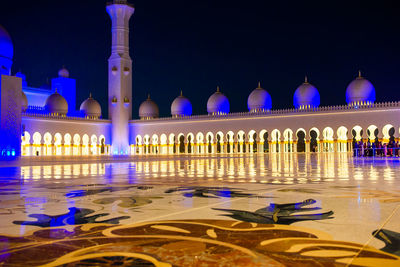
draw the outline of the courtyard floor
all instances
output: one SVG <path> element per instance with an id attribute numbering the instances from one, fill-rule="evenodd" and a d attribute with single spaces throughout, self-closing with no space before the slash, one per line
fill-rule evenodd
<path id="1" fill-rule="evenodd" d="M 147 156 L 135 157 L 40 157 L 24 158 L 17 162 L 0 162 L 0 265 L 9 266 L 114 266 L 365 266 L 400 266 L 400 158 L 356 158 L 343 154 L 263 154 Z"/>

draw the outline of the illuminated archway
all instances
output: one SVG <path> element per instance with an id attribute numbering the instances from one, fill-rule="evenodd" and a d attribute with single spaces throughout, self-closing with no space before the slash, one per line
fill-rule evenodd
<path id="1" fill-rule="evenodd" d="M 215 152 L 214 147 L 214 137 L 213 133 L 209 132 L 206 135 L 207 149 L 207 153 L 213 153 Z"/>
<path id="2" fill-rule="evenodd" d="M 151 143 L 150 137 L 149 135 L 145 135 L 143 138 L 144 148 L 144 154 L 149 154 L 150 152 L 150 141 Z"/>
<path id="3" fill-rule="evenodd" d="M 333 139 L 334 134 L 334 130 L 330 127 L 326 127 L 323 131 L 323 151 L 326 152 L 334 152 L 334 137 Z"/>
<path id="4" fill-rule="evenodd" d="M 137 135 L 135 139 L 136 143 L 135 146 L 136 150 L 135 148 L 135 153 L 140 155 L 144 154 L 143 147 L 143 139 L 141 135 Z"/>
<path id="5" fill-rule="evenodd" d="M 89 155 L 89 136 L 86 134 L 84 134 L 82 138 L 82 155 Z"/>
<path id="6" fill-rule="evenodd" d="M 29 133 L 30 132 L 25 131 L 23 134 L 23 136 L 21 138 L 21 155 L 24 156 L 30 156 L 31 154 L 30 147 L 31 149 L 30 141 L 31 137 Z"/>
<path id="7" fill-rule="evenodd" d="M 56 133 L 54 136 L 54 143 L 55 151 L 55 155 L 61 155 L 63 154 L 62 149 L 62 135 L 60 133 Z"/>
<path id="8" fill-rule="evenodd" d="M 395 140 L 395 129 L 393 125 L 389 124 L 388 124 L 384 126 L 382 130 L 383 136 L 383 140 L 381 140 L 385 143 L 389 143 L 390 141 L 394 142 Z"/>
<path id="9" fill-rule="evenodd" d="M 234 153 L 234 132 L 232 131 L 228 131 L 227 136 L 226 134 L 227 145 L 226 143 L 227 147 L 227 151 L 225 152 L 230 153 Z"/>
<path id="10" fill-rule="evenodd" d="M 310 139 L 310 152 L 318 152 L 320 151 L 319 144 L 319 137 L 320 133 L 318 129 L 315 127 L 314 127 L 309 131 Z"/>
<path id="11" fill-rule="evenodd" d="M 289 129 L 285 129 L 283 133 L 284 141 L 284 152 L 288 153 L 289 152 L 293 152 L 293 132 L 292 130 L 288 128 Z"/>
<path id="12" fill-rule="evenodd" d="M 176 138 L 174 134 L 170 134 L 169 137 L 169 153 L 172 154 L 176 153 Z"/>
<path id="13" fill-rule="evenodd" d="M 337 131 L 338 141 L 338 152 L 347 152 L 348 150 L 347 144 L 348 142 L 348 130 L 346 127 L 342 126 L 340 126 Z"/>
<path id="14" fill-rule="evenodd" d="M 46 132 L 43 137 L 45 147 L 44 145 L 44 153 L 42 154 L 46 155 L 50 155 L 54 154 L 52 152 L 53 147 L 52 142 L 52 135 L 48 132 Z"/>
<path id="15" fill-rule="evenodd" d="M 216 153 L 224 153 L 224 134 L 220 131 L 216 133 Z"/>
<path id="16" fill-rule="evenodd" d="M 90 139 L 91 143 L 90 151 L 91 149 L 91 154 L 96 155 L 98 154 L 98 139 L 96 135 L 92 135 Z"/>
<path id="17" fill-rule="evenodd" d="M 367 132 L 368 140 L 370 143 L 374 143 L 374 142 L 379 139 L 378 138 L 379 131 L 378 127 L 374 125 L 370 125 L 367 129 Z"/>
<path id="18" fill-rule="evenodd" d="M 79 134 L 74 134 L 73 139 L 73 155 L 81 155 L 81 149 L 80 145 L 81 139 Z"/>
<path id="19" fill-rule="evenodd" d="M 250 130 L 248 134 L 248 151 L 251 153 L 256 153 L 257 151 L 257 134 L 255 130 Z"/>
<path id="20" fill-rule="evenodd" d="M 178 134 L 178 138 L 177 138 L 179 150 L 179 153 L 185 153 L 186 151 L 185 136 L 183 133 L 179 133 L 181 134 Z"/>
<path id="21" fill-rule="evenodd" d="M 62 154 L 67 155 L 71 155 L 72 151 L 71 150 L 71 142 L 72 138 L 70 134 L 68 133 L 67 132 L 64 136 L 64 153 Z"/>
<path id="22" fill-rule="evenodd" d="M 42 154 L 42 146 L 41 141 L 42 137 L 40 133 L 39 132 L 35 132 L 33 135 L 33 155 L 34 155 L 38 156 Z"/>
<path id="23" fill-rule="evenodd" d="M 296 146 L 297 152 L 302 153 L 302 152 L 306 152 L 306 130 L 302 128 L 299 128 L 296 132 L 297 142 Z"/>
<path id="24" fill-rule="evenodd" d="M 279 130 L 278 129 L 274 129 L 271 133 L 271 152 L 276 153 L 280 152 L 280 140 L 281 134 Z"/>
<path id="25" fill-rule="evenodd" d="M 161 148 L 161 154 L 168 154 L 167 138 L 167 135 L 165 134 L 161 134 L 160 138 Z"/>
<path id="26" fill-rule="evenodd" d="M 246 151 L 246 142 L 245 137 L 246 139 L 245 132 L 242 130 L 240 130 L 237 135 L 237 151 L 240 153 L 245 153 Z"/>
<path id="27" fill-rule="evenodd" d="M 105 137 L 104 135 L 100 135 L 99 139 L 100 147 L 99 152 L 101 155 L 106 154 L 106 148 Z"/>
<path id="28" fill-rule="evenodd" d="M 192 133 L 188 133 L 186 138 L 187 140 L 187 153 L 192 154 L 190 153 L 195 153 L 194 148 L 193 150 L 194 146 L 194 139 L 195 141 L 194 134 Z"/>
<path id="29" fill-rule="evenodd" d="M 152 149 L 151 153 L 154 154 L 158 154 L 159 152 L 158 141 L 159 143 L 158 136 L 159 135 L 153 134 L 152 137 L 152 144 L 151 151 Z"/>
<path id="30" fill-rule="evenodd" d="M 196 135 L 196 139 L 197 151 L 199 154 L 205 153 L 204 148 L 204 136 L 202 132 L 198 132 Z"/>
<path id="31" fill-rule="evenodd" d="M 261 130 L 259 135 L 260 141 L 260 147 L 259 151 L 264 153 L 269 152 L 268 134 L 268 131 L 264 129 L 262 130 Z"/>

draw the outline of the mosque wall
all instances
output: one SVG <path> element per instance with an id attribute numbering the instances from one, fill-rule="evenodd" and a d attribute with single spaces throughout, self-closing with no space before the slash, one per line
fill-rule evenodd
<path id="1" fill-rule="evenodd" d="M 39 117 L 23 115 L 22 120 L 22 155 L 26 156 L 35 155 L 87 155 L 110 154 L 109 150 L 111 141 L 111 136 L 110 132 L 111 124 L 110 120 L 92 120 L 75 118 Z"/>
<path id="2" fill-rule="evenodd" d="M 400 107 L 386 107 L 384 108 L 358 110 L 337 110 L 314 112 L 297 112 L 282 114 L 273 114 L 265 115 L 249 114 L 246 116 L 235 116 L 234 114 L 225 116 L 204 116 L 198 119 L 171 119 L 143 121 L 131 121 L 131 144 L 136 144 L 135 137 L 138 135 L 150 135 L 173 134 L 178 135 L 182 133 L 186 136 L 191 132 L 195 135 L 199 132 L 205 134 L 208 132 L 216 133 L 220 131 L 224 133 L 231 131 L 235 133 L 241 131 L 248 132 L 252 130 L 259 132 L 265 129 L 269 132 L 276 129 L 282 133 L 287 129 L 291 129 L 294 133 L 299 129 L 303 128 L 308 133 L 310 129 L 317 128 L 321 133 L 326 127 L 330 127 L 335 130 L 342 126 L 352 130 L 354 126 L 359 126 L 364 129 L 362 138 L 367 138 L 367 129 L 370 125 L 374 125 L 381 130 L 386 125 L 390 124 L 399 130 L 400 122 Z M 346 137 L 352 138 L 349 130 Z M 338 137 L 335 131 L 334 137 Z M 309 138 L 309 133 L 305 136 Z"/>

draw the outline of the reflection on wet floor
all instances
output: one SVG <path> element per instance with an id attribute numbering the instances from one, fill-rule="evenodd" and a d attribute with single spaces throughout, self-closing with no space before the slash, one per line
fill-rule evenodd
<path id="1" fill-rule="evenodd" d="M 142 182 L 156 182 L 161 178 L 169 182 L 181 182 L 212 181 L 255 183 L 294 184 L 315 182 L 350 181 L 367 181 L 372 184 L 382 182 L 391 183 L 396 175 L 394 170 L 400 163 L 395 159 L 353 159 L 349 154 L 292 154 L 242 155 L 203 158 L 205 157 L 189 157 L 181 158 L 177 157 L 143 160 L 109 163 L 59 164 L 51 165 L 15 167 L 16 169 L 20 168 L 20 176 L 25 182 L 52 179 L 65 179 L 87 177 L 103 177 L 109 180 L 133 183 Z M 19 179 L 18 170 L 13 178 Z M 1 179 L 10 181 L 10 176 Z"/>

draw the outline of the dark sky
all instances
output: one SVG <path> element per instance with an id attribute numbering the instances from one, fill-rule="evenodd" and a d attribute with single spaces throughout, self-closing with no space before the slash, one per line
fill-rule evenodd
<path id="1" fill-rule="evenodd" d="M 133 93 L 133 115 L 137 118 L 139 104 L 146 98 L 148 91 L 158 104 L 162 116 L 170 116 L 170 105 L 181 89 L 192 102 L 194 114 L 206 114 L 206 101 L 218 84 L 229 99 L 232 112 L 247 111 L 247 97 L 260 80 L 263 87 L 271 94 L 273 108 L 291 108 L 293 104 L 293 93 L 306 74 L 321 94 L 321 105 L 345 104 L 345 90 L 348 83 L 356 76 L 359 69 L 375 85 L 378 102 L 400 100 L 399 76 L 400 58 L 400 10 L 393 1 L 373 1 L 372 5 L 364 1 L 245 1 L 195 0 L 175 1 L 129 0 L 136 8 L 131 24 L 131 56 L 134 62 Z M 41 86 L 48 77 L 55 77 L 63 64 L 69 69 L 72 78 L 77 78 L 77 97 L 79 104 L 92 92 L 102 105 L 103 115 L 107 116 L 107 60 L 110 54 L 110 20 L 105 10 L 105 0 L 72 1 L 68 0 L 14 1 L 1 1 L 0 22 L 9 32 L 14 42 L 14 58 L 13 73 L 21 69 L 27 76 L 28 83 L 33 86 Z"/>

